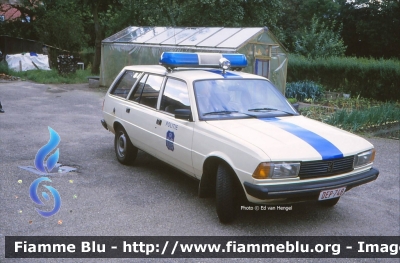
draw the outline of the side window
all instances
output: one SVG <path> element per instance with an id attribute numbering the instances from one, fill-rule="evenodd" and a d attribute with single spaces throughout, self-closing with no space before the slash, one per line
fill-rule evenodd
<path id="1" fill-rule="evenodd" d="M 116 96 L 123 97 L 121 98 L 126 98 L 132 87 L 135 83 L 140 73 L 138 72 L 131 71 L 127 70 L 118 81 L 114 88 L 113 89 L 110 93 Z"/>
<path id="2" fill-rule="evenodd" d="M 135 90 L 131 95 L 129 99 L 140 103 L 141 104 L 154 108 L 156 108 L 158 99 L 158 97 L 163 79 L 163 77 L 162 76 L 147 74 L 142 77 L 142 78 L 137 86 Z"/>
<path id="3" fill-rule="evenodd" d="M 135 89 L 131 95 L 129 99 L 130 100 L 137 102 L 140 102 L 141 95 L 147 79 L 148 78 L 148 74 L 145 74 L 141 79 L 137 85 Z"/>
<path id="4" fill-rule="evenodd" d="M 183 81 L 171 78 L 169 78 L 166 83 L 164 91 L 161 102 L 160 110 L 170 113 L 174 113 L 174 109 L 190 109 L 190 104 L 187 86 L 187 84 Z"/>

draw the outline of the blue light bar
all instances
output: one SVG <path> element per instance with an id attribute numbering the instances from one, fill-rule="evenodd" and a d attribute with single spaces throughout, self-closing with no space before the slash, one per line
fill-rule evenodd
<path id="1" fill-rule="evenodd" d="M 191 67 L 216 68 L 220 68 L 219 60 L 222 58 L 225 58 L 229 60 L 231 64 L 231 68 L 243 68 L 247 66 L 247 60 L 246 56 L 242 54 L 232 53 L 223 54 L 217 53 L 196 53 L 174 52 L 163 52 L 160 59 L 160 65 L 167 67 L 173 68 L 180 67 Z"/>

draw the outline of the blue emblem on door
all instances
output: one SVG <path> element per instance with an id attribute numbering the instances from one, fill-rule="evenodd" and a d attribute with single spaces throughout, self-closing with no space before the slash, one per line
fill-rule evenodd
<path id="1" fill-rule="evenodd" d="M 174 151 L 174 139 L 175 137 L 174 132 L 170 131 L 168 131 L 166 135 L 166 146 L 168 149 L 169 150 Z"/>

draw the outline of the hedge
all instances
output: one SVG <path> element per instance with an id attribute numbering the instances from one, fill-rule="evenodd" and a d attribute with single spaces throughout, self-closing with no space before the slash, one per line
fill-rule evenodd
<path id="1" fill-rule="evenodd" d="M 312 81 L 322 84 L 326 90 L 350 93 L 352 97 L 359 96 L 367 98 L 371 98 L 382 101 L 400 101 L 400 61 L 392 59 L 387 60 L 381 59 L 372 59 L 348 57 L 330 57 L 330 58 L 310 60 L 304 57 L 296 55 L 290 55 L 287 72 L 287 82 L 296 82 L 305 80 Z"/>

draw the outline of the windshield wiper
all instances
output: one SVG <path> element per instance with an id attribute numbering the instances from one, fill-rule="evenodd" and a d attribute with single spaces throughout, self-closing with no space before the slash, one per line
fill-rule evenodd
<path id="1" fill-rule="evenodd" d="M 210 115 L 218 115 L 227 114 L 236 113 L 239 111 L 230 111 L 224 110 L 226 111 L 216 111 L 204 113 L 203 116 Z"/>
<path id="2" fill-rule="evenodd" d="M 265 107 L 267 108 L 259 108 L 249 109 L 246 111 L 253 111 L 257 112 L 262 111 L 279 111 L 287 114 L 292 116 L 296 114 L 289 112 L 273 108 L 269 108 Z"/>
<path id="3" fill-rule="evenodd" d="M 263 110 L 268 111 L 275 111 L 279 109 L 271 108 L 263 107 L 265 108 L 258 108 L 248 109 L 248 111 L 265 111 Z"/>

